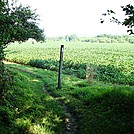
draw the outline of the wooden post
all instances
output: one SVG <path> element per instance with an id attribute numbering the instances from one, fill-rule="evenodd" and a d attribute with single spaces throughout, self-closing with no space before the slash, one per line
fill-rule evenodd
<path id="1" fill-rule="evenodd" d="M 62 67 L 63 55 L 64 49 L 64 45 L 61 45 L 60 51 L 60 55 L 59 68 L 58 81 L 58 89 L 62 88 L 61 87 L 61 79 L 62 71 Z"/>

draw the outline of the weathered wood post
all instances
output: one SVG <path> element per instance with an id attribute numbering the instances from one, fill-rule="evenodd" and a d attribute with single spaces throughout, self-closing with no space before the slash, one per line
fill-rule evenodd
<path id="1" fill-rule="evenodd" d="M 59 64 L 59 68 L 58 81 L 58 89 L 62 88 L 61 87 L 61 81 L 62 69 L 63 55 L 64 49 L 64 45 L 61 45 L 60 52 L 60 57 Z"/>

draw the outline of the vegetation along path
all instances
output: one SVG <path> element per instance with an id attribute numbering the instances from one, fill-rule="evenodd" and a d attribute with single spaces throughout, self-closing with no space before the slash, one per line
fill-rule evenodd
<path id="1" fill-rule="evenodd" d="M 65 116 L 64 124 L 65 123 L 63 130 L 63 134 L 76 134 L 77 132 L 77 122 L 74 116 L 71 112 L 68 106 L 67 106 L 61 101 L 56 99 L 56 97 L 51 94 L 52 93 L 46 90 L 46 85 L 48 85 L 44 83 L 42 87 L 42 89 L 45 93 L 46 94 L 49 96 L 50 96 L 64 108 Z M 16 66 L 11 66 L 9 67 L 20 71 L 31 75 L 31 76 L 35 76 L 37 78 L 43 79 L 43 77 L 38 74 L 35 74 L 29 70 L 28 71 L 25 67 L 25 69 L 19 68 Z M 6 62 L 4 63 L 9 64 L 13 64 L 11 65 L 15 64 L 17 65 L 16 63 Z"/>
<path id="2" fill-rule="evenodd" d="M 62 105 L 64 109 L 66 117 L 65 120 L 65 125 L 64 134 L 76 134 L 77 130 L 77 123 L 75 118 L 71 112 L 70 111 L 69 107 L 67 107 L 64 103 L 59 100 L 56 100 L 56 97 L 55 97 L 51 95 L 51 93 L 46 90 L 46 87 L 44 83 L 43 87 L 43 91 L 50 96 L 52 96 L 58 103 Z"/>
<path id="3" fill-rule="evenodd" d="M 57 72 L 39 68 L 8 63 L 6 66 L 14 75 L 14 83 L 10 87 L 14 86 L 15 89 L 9 89 L 9 93 L 6 93 L 4 99 L 6 96 L 6 102 L 5 102 L 8 107 L 3 106 L 0 112 L 2 115 L 1 117 L 7 117 L 6 119 L 2 118 L 3 126 L 0 126 L 0 133 L 6 134 L 5 131 L 14 133 L 14 131 L 17 131 L 16 134 L 20 134 L 19 132 L 30 134 L 32 133 L 35 134 L 75 134 L 75 133 L 82 134 L 120 134 L 118 133 L 124 134 L 128 133 L 133 134 L 134 130 L 134 91 L 134 86 L 128 85 L 121 85 L 101 82 L 94 79 L 92 84 L 88 83 L 86 80 L 80 79 L 72 75 L 62 75 L 62 88 L 57 90 Z M 9 130 L 10 127 L 13 130 Z M 3 128 L 1 132 L 1 127 Z M 7 125 L 10 124 L 10 126 Z"/>

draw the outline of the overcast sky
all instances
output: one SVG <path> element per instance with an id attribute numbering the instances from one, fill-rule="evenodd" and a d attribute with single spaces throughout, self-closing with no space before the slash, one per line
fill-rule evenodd
<path id="1" fill-rule="evenodd" d="M 37 12 L 40 16 L 41 21 L 40 23 L 40 27 L 45 29 L 46 36 L 60 36 L 70 34 L 76 34 L 79 36 L 94 36 L 100 34 L 127 34 L 126 32 L 126 28 L 122 26 L 116 25 L 118 24 L 109 23 L 109 21 L 103 24 L 100 23 L 101 14 L 106 12 L 105 11 L 108 9 L 112 9 L 117 12 L 117 16 L 121 19 L 124 17 L 121 11 L 120 5 L 121 6 L 128 4 L 133 4 L 134 6 L 134 0 L 83 0 L 18 0 L 22 3 L 26 5 L 30 5 L 33 9 L 37 9 Z"/>

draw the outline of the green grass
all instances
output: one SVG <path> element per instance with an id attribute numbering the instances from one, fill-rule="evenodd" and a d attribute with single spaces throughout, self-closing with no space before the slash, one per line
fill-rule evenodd
<path id="1" fill-rule="evenodd" d="M 77 42 L 69 43 L 61 42 L 65 44 L 63 68 L 62 85 L 61 90 L 57 89 L 57 75 L 60 45 L 60 42 L 50 42 L 42 44 L 38 43 L 34 45 L 25 43 L 19 44 L 12 44 L 4 51 L 7 53 L 6 58 L 7 60 L 27 65 L 38 67 L 43 69 L 32 68 L 32 67 L 15 64 L 7 65 L 12 71 L 15 76 L 13 90 L 9 90 L 10 94 L 18 98 L 17 105 L 21 107 L 22 109 L 21 117 L 17 120 L 18 115 L 13 109 L 18 108 L 14 102 L 15 108 L 9 108 L 11 102 L 13 102 L 11 97 L 7 95 L 10 100 L 4 103 L 9 105 L 3 108 L 4 112 L 0 113 L 5 113 L 8 121 L 5 125 L 8 131 L 13 129 L 6 124 L 12 124 L 16 130 L 23 129 L 25 133 L 35 129 L 38 131 L 46 130 L 46 133 L 62 133 L 62 126 L 64 118 L 64 113 L 62 107 L 57 104 L 52 98 L 47 95 L 42 97 L 41 89 L 43 84 L 45 83 L 46 88 L 56 99 L 61 101 L 70 108 L 70 110 L 76 117 L 78 124 L 78 133 L 81 134 L 132 134 L 134 130 L 134 65 L 133 67 L 134 59 L 134 45 L 128 44 L 103 44 L 83 43 Z M 88 81 L 85 80 L 86 70 L 88 64 L 90 68 L 90 76 Z M 37 114 L 39 111 L 39 118 L 35 116 L 33 110 L 37 110 Z M 22 107 L 21 100 L 26 107 Z M 45 115 L 41 113 L 46 110 L 47 111 Z M 43 121 L 47 121 L 47 123 L 42 123 Z M 43 101 L 38 101 L 42 99 L 43 97 Z M 39 92 L 39 95 L 35 94 Z M 30 99 L 28 103 L 27 99 Z M 31 104 L 35 103 L 35 106 Z M 29 108 L 29 103 L 31 107 Z M 19 112 L 18 109 L 15 110 Z M 64 75 L 69 74 L 71 75 Z"/>
<path id="2" fill-rule="evenodd" d="M 37 67 L 51 70 L 56 71 L 58 70 L 58 66 L 59 56 L 60 45 L 63 44 L 65 45 L 64 55 L 63 70 L 64 73 L 74 75 L 80 78 L 85 79 L 86 75 L 86 66 L 89 65 L 91 69 L 90 71 L 92 75 L 93 73 L 96 79 L 100 81 L 112 83 L 117 84 L 134 85 L 134 65 L 133 67 L 134 59 L 134 45 L 130 44 L 118 44 L 120 43 L 114 44 L 116 43 L 109 44 L 103 43 L 97 44 L 93 43 L 75 42 L 50 42 L 44 43 L 30 44 L 26 42 L 26 43 L 19 44 L 15 43 L 16 44 L 11 44 L 6 50 L 5 48 L 6 56 L 6 60 L 22 64 L 29 64 L 29 65 Z"/>
<path id="3" fill-rule="evenodd" d="M 7 83 L 7 90 L 2 97 L 0 110 L 0 133 L 3 134 L 51 134 L 58 133 L 60 134 L 63 130 L 65 114 L 63 108 L 50 96 L 45 93 L 42 89 L 44 82 L 40 74 L 36 74 L 36 68 L 30 68 L 22 66 L 15 64 L 16 65 L 10 64 L 12 65 L 6 65 L 7 67 L 10 71 L 10 76 L 14 75 L 13 76 L 13 80 L 12 81 Z"/>
<path id="4" fill-rule="evenodd" d="M 13 125 L 17 126 L 16 131 L 23 130 L 24 133 L 29 132 L 34 128 L 38 130 L 36 131 L 50 130 L 46 133 L 50 134 L 53 133 L 62 133 L 61 124 L 64 117 L 64 113 L 62 107 L 57 104 L 52 98 L 42 92 L 42 84 L 45 83 L 46 88 L 56 99 L 61 101 L 68 106 L 74 115 L 77 120 L 78 124 L 78 133 L 81 134 L 132 134 L 134 130 L 134 86 L 124 85 L 120 85 L 106 84 L 102 82 L 98 82 L 94 80 L 94 83 L 89 83 L 85 80 L 77 78 L 72 75 L 62 75 L 62 88 L 57 90 L 57 73 L 53 71 L 44 70 L 16 64 L 5 65 L 12 70 L 17 78 L 14 79 L 15 84 L 14 84 L 16 92 L 13 90 L 9 90 L 14 97 L 17 98 L 17 104 L 11 103 L 14 101 L 9 97 L 12 101 L 8 101 L 9 106 L 5 107 L 5 111 L 9 111 L 5 113 L 9 116 L 9 118 Z M 4 124 L 8 129 L 9 131 L 8 124 Z M 13 104 L 14 108 L 9 108 Z M 33 90 L 28 90 L 31 88 Z M 37 111 L 37 113 L 34 112 Z M 42 122 L 45 121 L 45 123 Z"/>
<path id="5" fill-rule="evenodd" d="M 97 83 L 93 85 L 87 86 L 85 83 L 85 81 L 76 83 L 72 85 L 72 84 L 73 79 L 70 79 L 71 83 L 70 85 L 68 85 L 69 83 L 63 87 L 60 91 L 54 90 L 52 90 L 53 94 L 57 96 L 57 98 L 64 102 L 65 104 L 69 106 L 76 116 L 78 120 L 79 124 L 79 133 L 82 134 L 90 134 L 88 133 L 97 134 L 117 134 L 122 133 L 120 134 L 132 133 L 134 129 L 134 87 L 128 86 L 108 85 L 110 84 Z"/>

